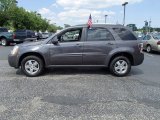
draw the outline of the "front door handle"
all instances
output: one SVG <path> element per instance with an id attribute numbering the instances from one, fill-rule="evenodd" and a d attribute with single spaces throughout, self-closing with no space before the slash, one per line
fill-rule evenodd
<path id="1" fill-rule="evenodd" d="M 114 45 L 114 43 L 108 43 L 108 45 Z"/>
<path id="2" fill-rule="evenodd" d="M 81 44 L 77 44 L 75 45 L 81 47 L 82 45 Z"/>

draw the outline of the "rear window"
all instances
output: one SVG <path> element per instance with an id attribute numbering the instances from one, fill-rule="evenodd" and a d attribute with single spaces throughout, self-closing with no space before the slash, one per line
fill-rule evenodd
<path id="1" fill-rule="evenodd" d="M 114 40 L 113 36 L 112 35 L 107 29 L 101 28 L 91 28 L 93 29 L 88 29 L 87 40 L 88 41 L 103 41 Z"/>
<path id="2" fill-rule="evenodd" d="M 14 32 L 26 32 L 26 30 L 17 30 Z"/>
<path id="3" fill-rule="evenodd" d="M 133 33 L 126 29 L 122 28 L 113 28 L 113 29 L 119 36 L 122 40 L 137 40 L 137 39 L 134 35 Z"/>
<path id="4" fill-rule="evenodd" d="M 8 29 L 6 28 L 0 28 L 0 32 L 8 32 Z"/>

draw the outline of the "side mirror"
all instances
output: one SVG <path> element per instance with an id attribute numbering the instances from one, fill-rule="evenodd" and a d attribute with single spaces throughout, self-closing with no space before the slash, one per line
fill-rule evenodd
<path id="1" fill-rule="evenodd" d="M 56 36 L 52 41 L 53 44 L 56 45 L 59 43 L 58 38 Z"/>

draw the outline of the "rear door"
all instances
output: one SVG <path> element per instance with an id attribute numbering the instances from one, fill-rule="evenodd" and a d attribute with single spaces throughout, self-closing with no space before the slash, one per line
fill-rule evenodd
<path id="1" fill-rule="evenodd" d="M 94 27 L 90 29 L 86 28 L 86 39 L 84 43 L 83 56 L 83 65 L 105 65 L 106 63 L 107 58 L 108 54 L 111 50 L 115 48 L 116 45 L 115 42 L 114 38 L 111 33 L 108 29 L 104 28 L 103 28 Z"/>

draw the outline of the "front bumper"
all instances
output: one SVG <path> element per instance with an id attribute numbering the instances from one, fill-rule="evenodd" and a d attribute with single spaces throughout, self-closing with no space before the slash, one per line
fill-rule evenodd
<path id="1" fill-rule="evenodd" d="M 16 54 L 15 56 L 10 54 L 8 56 L 8 62 L 10 66 L 15 68 L 19 68 L 19 59 L 17 58 L 19 58 Z"/>

